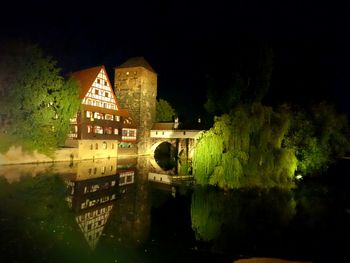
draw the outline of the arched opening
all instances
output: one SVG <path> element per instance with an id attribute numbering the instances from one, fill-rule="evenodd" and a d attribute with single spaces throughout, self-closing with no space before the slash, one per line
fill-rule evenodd
<path id="1" fill-rule="evenodd" d="M 159 166 L 165 171 L 170 170 L 176 167 L 177 161 L 177 154 L 176 149 L 173 145 L 168 142 L 161 142 L 155 149 L 154 154 L 154 158 Z"/>

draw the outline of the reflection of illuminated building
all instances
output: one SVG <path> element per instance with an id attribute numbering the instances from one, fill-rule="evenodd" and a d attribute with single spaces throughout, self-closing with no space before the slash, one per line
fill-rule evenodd
<path id="1" fill-rule="evenodd" d="M 68 194 L 66 199 L 69 205 L 76 214 L 76 220 L 88 243 L 91 248 L 95 248 L 101 236 L 119 196 L 119 185 L 133 184 L 134 180 L 134 170 L 121 170 L 119 174 L 117 170 L 116 160 L 104 160 L 97 162 L 83 162 L 79 163 L 72 169 L 76 171 L 76 173 L 71 172 L 65 175 L 65 179 Z M 122 183 L 120 183 L 120 178 L 123 178 Z"/>

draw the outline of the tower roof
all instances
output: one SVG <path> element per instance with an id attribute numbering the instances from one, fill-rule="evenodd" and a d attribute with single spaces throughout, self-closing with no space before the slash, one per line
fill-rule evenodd
<path id="1" fill-rule="evenodd" d="M 116 68 L 127 68 L 138 67 L 142 67 L 154 73 L 156 73 L 154 69 L 151 66 L 145 59 L 145 58 L 141 56 L 139 57 L 134 57 L 129 59 L 125 62 Z"/>

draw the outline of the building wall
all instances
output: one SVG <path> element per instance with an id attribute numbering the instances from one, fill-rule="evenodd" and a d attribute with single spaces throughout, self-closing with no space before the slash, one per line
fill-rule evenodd
<path id="1" fill-rule="evenodd" d="M 79 140 L 78 153 L 79 159 L 88 159 L 109 158 L 116 158 L 118 155 L 118 141 L 116 140 L 97 140 L 93 139 L 95 140 Z"/>
<path id="2" fill-rule="evenodd" d="M 148 154 L 150 146 L 150 134 L 149 132 L 155 120 L 156 108 L 157 84 L 157 74 L 142 67 L 132 67 L 130 68 L 115 68 L 115 92 L 118 100 L 123 108 L 125 108 L 133 119 L 138 129 L 137 137 L 138 143 L 138 154 Z"/>

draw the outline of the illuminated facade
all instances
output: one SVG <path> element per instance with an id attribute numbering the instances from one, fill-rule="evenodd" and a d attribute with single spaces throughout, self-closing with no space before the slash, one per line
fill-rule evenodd
<path id="1" fill-rule="evenodd" d="M 71 119 L 71 128 L 66 146 L 76 147 L 80 149 L 79 154 L 80 159 L 84 159 L 113 157 L 117 157 L 117 149 L 120 142 L 128 143 L 132 143 L 136 142 L 137 135 L 137 131 L 130 116 L 126 110 L 121 108 L 114 93 L 104 66 L 99 66 L 83 70 L 73 73 L 72 76 L 78 82 L 80 90 L 80 98 L 82 101 L 82 107 L 75 117 Z"/>
<path id="2" fill-rule="evenodd" d="M 128 60 L 124 63 L 116 68 L 115 69 L 115 89 L 116 95 L 123 108 L 127 109 L 130 115 L 133 119 L 138 130 L 137 140 L 138 154 L 148 154 L 150 150 L 150 131 L 155 121 L 157 88 L 157 75 L 154 70 L 143 57 L 136 57 Z"/>

